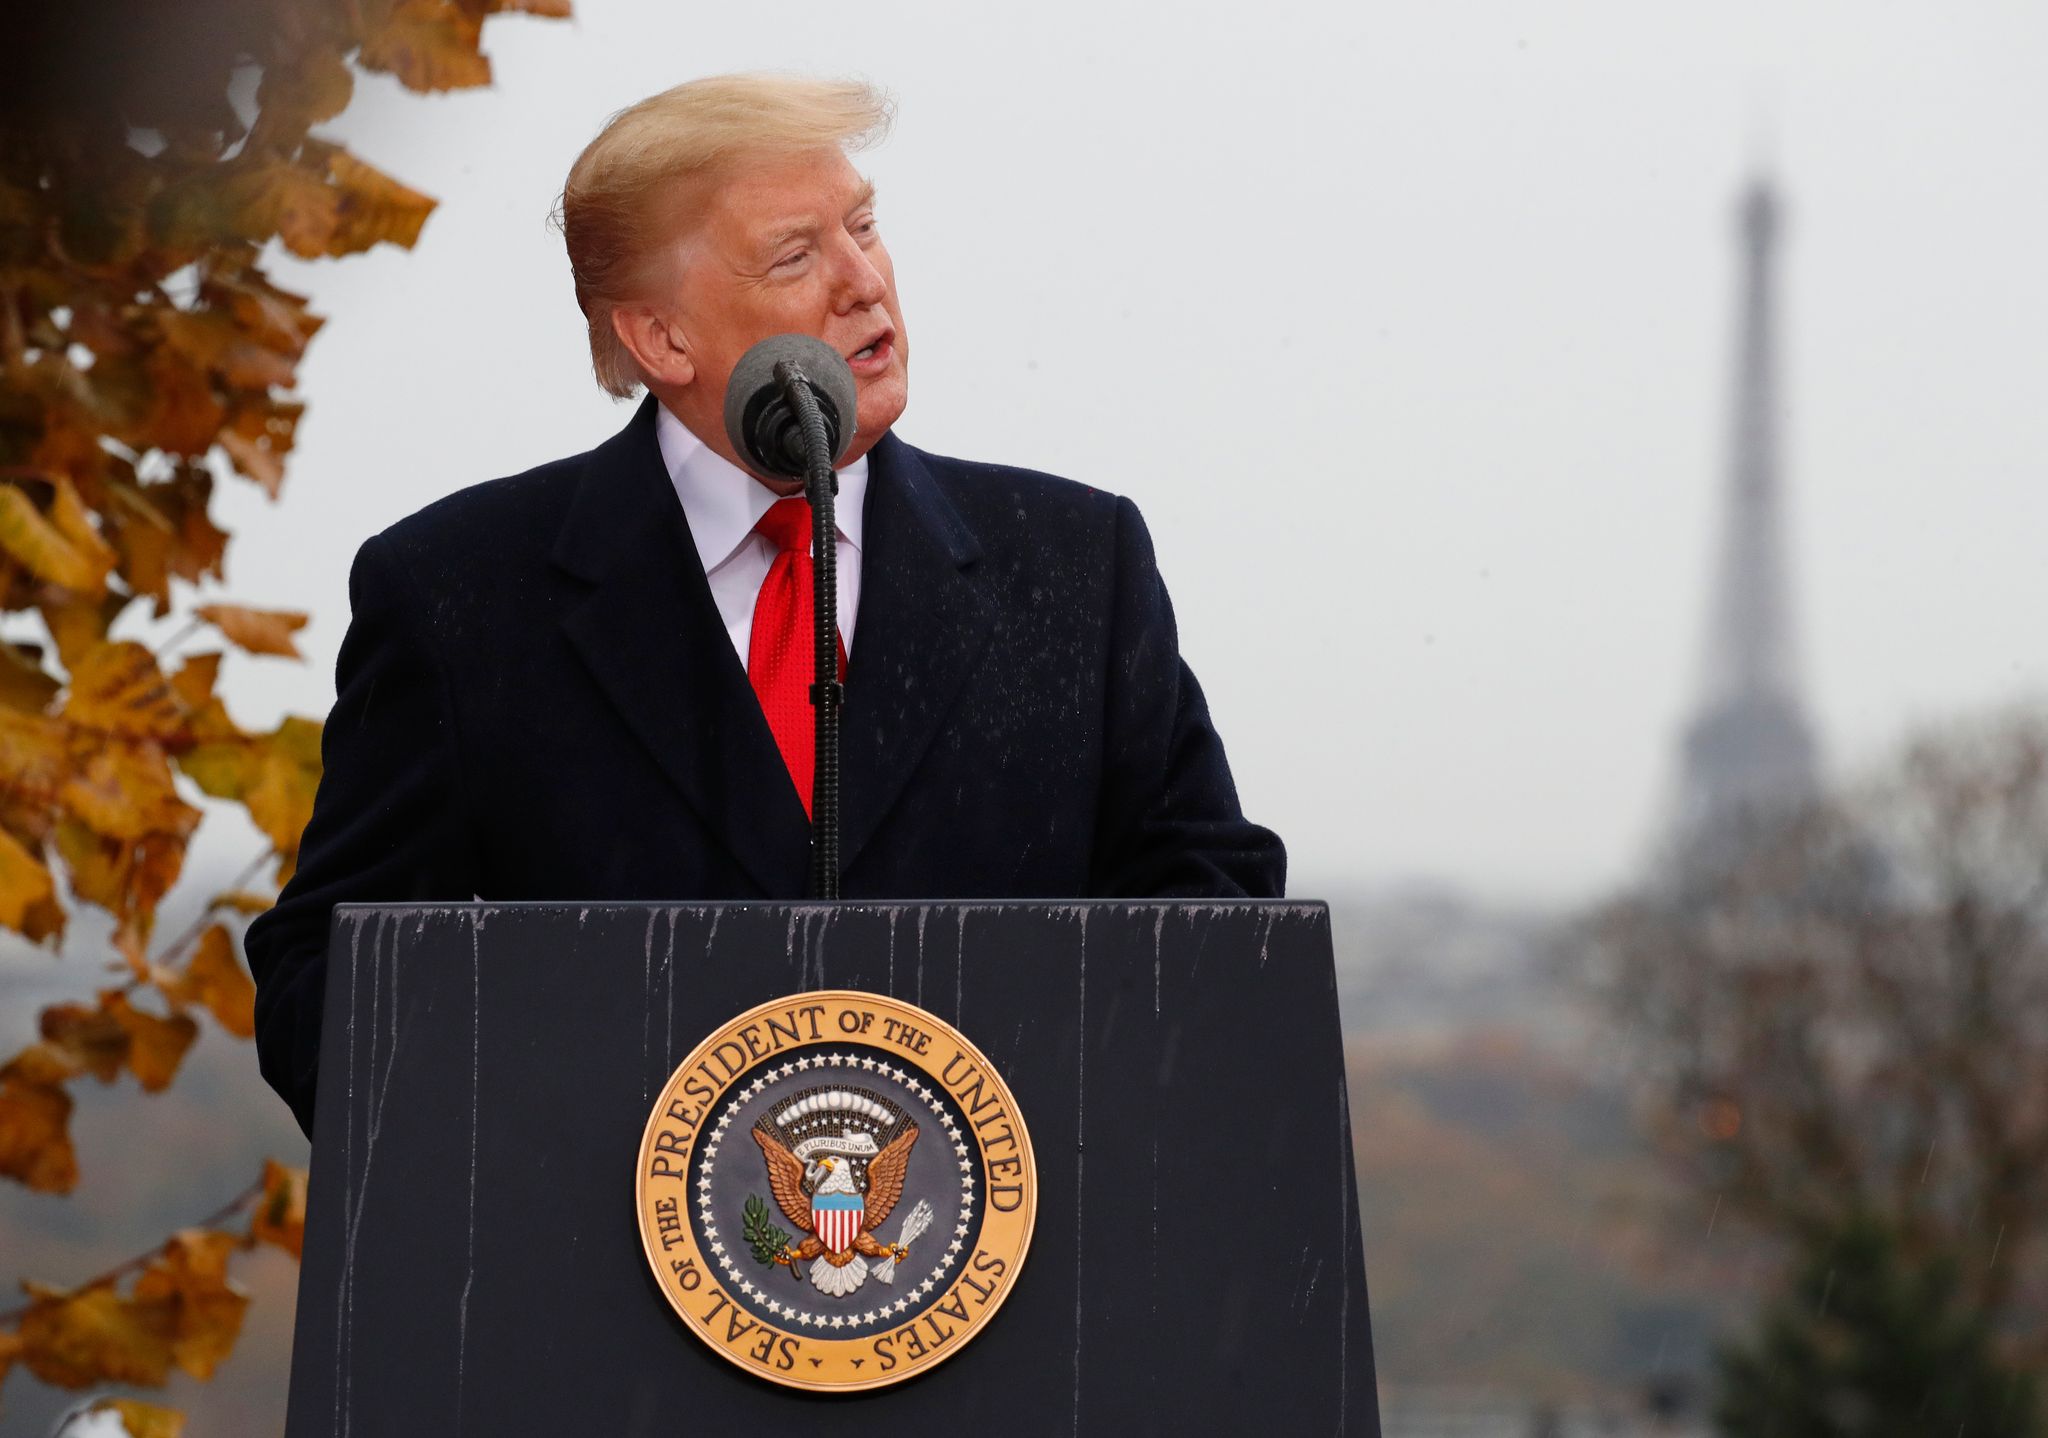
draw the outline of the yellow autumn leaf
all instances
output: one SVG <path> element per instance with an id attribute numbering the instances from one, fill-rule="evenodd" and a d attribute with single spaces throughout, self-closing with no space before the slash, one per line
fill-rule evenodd
<path id="1" fill-rule="evenodd" d="M 138 738 L 174 740 L 185 733 L 184 710 L 149 649 L 131 641 L 105 641 L 88 650 L 73 668 L 69 693 L 62 709 L 62 716 L 78 727 Z"/>
<path id="2" fill-rule="evenodd" d="M 178 770 L 194 781 L 205 794 L 216 798 L 239 800 L 260 780 L 264 767 L 263 736 L 218 737 L 198 744 L 176 757 Z"/>
<path id="3" fill-rule="evenodd" d="M 194 739 L 202 743 L 212 740 L 241 738 L 241 731 L 228 716 L 216 692 L 223 655 L 218 650 L 189 655 L 169 679 L 171 689 L 185 713 L 185 729 Z"/>
<path id="4" fill-rule="evenodd" d="M 134 598 L 112 590 L 97 598 L 62 589 L 46 588 L 37 595 L 36 607 L 55 641 L 60 663 L 68 670 L 74 668 L 94 648 L 104 641 L 113 622 Z"/>
<path id="5" fill-rule="evenodd" d="M 155 745 L 114 743 L 93 753 L 59 790 L 59 800 L 68 812 L 98 835 L 115 840 L 136 841 L 155 834 L 184 840 L 198 823 L 202 814 L 178 797 L 169 762 Z"/>
<path id="6" fill-rule="evenodd" d="M 106 909 L 120 920 L 114 935 L 115 946 L 138 976 L 148 976 L 144 947 L 152 927 L 155 909 L 181 870 L 186 840 L 182 835 L 152 833 L 135 840 L 103 837 L 72 817 L 61 820 L 54 831 L 56 847 L 66 867 L 71 888 L 78 898 Z"/>
<path id="7" fill-rule="evenodd" d="M 0 827 L 0 924 L 17 931 L 34 942 L 62 934 L 66 915 L 56 896 L 54 879 L 40 857 L 28 849 L 11 833 Z"/>
<path id="8" fill-rule="evenodd" d="M 50 802 L 61 787 L 70 768 L 68 727 L 60 721 L 38 714 L 28 714 L 0 706 L 0 775 L 4 775 L 10 797 L 41 803 Z"/>
<path id="9" fill-rule="evenodd" d="M 114 568 L 118 556 L 101 534 L 73 484 L 67 478 L 56 482 L 49 518 L 55 529 L 86 560 L 97 576 L 93 584 L 87 587 L 96 592 L 104 590 L 106 577 Z"/>
<path id="10" fill-rule="evenodd" d="M 252 1219 L 250 1238 L 255 1242 L 271 1244 L 288 1252 L 296 1259 L 302 1257 L 306 1212 L 307 1170 L 287 1167 L 272 1160 L 266 1160 L 262 1192 Z"/>
<path id="11" fill-rule="evenodd" d="M 67 589 L 93 595 L 103 592 L 108 568 L 64 536 L 20 487 L 11 483 L 0 483 L 0 547 L 37 577 Z"/>
<path id="12" fill-rule="evenodd" d="M 320 750 L 321 724 L 300 718 L 288 716 L 272 734 L 262 739 L 260 774 L 242 797 L 252 819 L 283 855 L 295 855 L 303 829 L 309 820 L 321 773 Z"/>
<path id="13" fill-rule="evenodd" d="M 301 612 L 264 610 L 229 604 L 210 604 L 196 609 L 197 616 L 218 627 L 231 642 L 251 653 L 301 658 L 291 635 L 306 625 L 309 616 Z"/>

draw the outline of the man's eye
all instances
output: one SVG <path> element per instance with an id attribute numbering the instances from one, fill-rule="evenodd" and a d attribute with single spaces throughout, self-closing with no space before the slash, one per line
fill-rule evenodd
<path id="1" fill-rule="evenodd" d="M 774 267 L 779 269 L 792 267 L 807 257 L 808 250 L 798 250 L 778 260 Z"/>

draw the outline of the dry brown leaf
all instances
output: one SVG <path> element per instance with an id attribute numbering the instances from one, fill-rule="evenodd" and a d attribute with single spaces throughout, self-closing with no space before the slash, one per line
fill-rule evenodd
<path id="1" fill-rule="evenodd" d="M 218 439 L 239 472 L 262 485 L 271 499 L 277 499 L 283 477 L 283 460 L 293 447 L 296 425 L 304 406 L 298 402 L 274 400 L 266 396 L 243 395 Z"/>
<path id="2" fill-rule="evenodd" d="M 210 304 L 225 305 L 253 340 L 268 348 L 295 358 L 302 356 L 308 340 L 324 325 L 324 319 L 310 311 L 306 297 L 281 289 L 252 267 L 236 272 L 224 266 L 211 271 L 202 282 L 202 294 Z M 265 83 L 272 79 L 272 72 L 266 71 Z"/>
<path id="3" fill-rule="evenodd" d="M 138 1279 L 132 1301 L 137 1307 L 167 1306 L 171 1313 L 171 1355 L 178 1367 L 196 1379 L 207 1380 L 233 1349 L 249 1299 L 227 1276 L 228 1257 L 241 1246 L 241 1240 L 227 1233 L 190 1229 L 174 1236 Z"/>
<path id="4" fill-rule="evenodd" d="M 272 1160 L 266 1160 L 262 1195 L 253 1214 L 250 1235 L 252 1241 L 271 1244 L 287 1251 L 296 1259 L 302 1257 L 306 1212 L 307 1170 L 287 1167 Z"/>
<path id="5" fill-rule="evenodd" d="M 44 1041 L 62 1053 L 79 1068 L 105 1083 L 112 1083 L 128 1060 L 131 1046 L 131 1033 L 108 1009 L 104 992 L 98 1005 L 58 1004 L 46 1007 L 39 1015 L 39 1028 Z"/>
<path id="6" fill-rule="evenodd" d="M 21 1339 L 15 1333 L 0 1331 L 0 1386 L 4 1386 L 4 1382 L 13 1364 L 20 1356 L 23 1346 Z"/>
<path id="7" fill-rule="evenodd" d="M 309 616 L 302 612 L 264 610 L 229 604 L 210 604 L 196 609 L 197 616 L 217 626 L 230 641 L 250 653 L 275 655 L 294 658 L 302 658 L 291 636 L 306 625 Z"/>
<path id="8" fill-rule="evenodd" d="M 172 478 L 143 485 L 117 483 L 109 487 L 114 541 L 122 556 L 122 574 L 133 591 L 153 597 L 158 618 L 169 611 L 169 581 L 175 577 L 196 584 L 206 577 L 220 578 L 228 535 L 212 521 L 209 505 L 214 480 L 204 465 L 181 465 Z"/>
<path id="9" fill-rule="evenodd" d="M 341 52 L 331 45 L 322 45 L 295 56 L 289 66 L 267 67 L 258 94 L 259 107 L 268 117 L 282 112 L 291 115 L 299 128 L 319 124 L 342 112 L 353 93 L 353 75 Z"/>
<path id="10" fill-rule="evenodd" d="M 481 20 L 445 0 L 399 0 L 381 30 L 365 36 L 357 60 L 366 69 L 391 71 L 411 90 L 430 91 L 486 85 L 490 80 L 490 63 L 479 51 Z"/>
<path id="11" fill-rule="evenodd" d="M 86 1410 L 89 1414 L 112 1413 L 118 1418 L 129 1438 L 182 1438 L 185 1426 L 185 1416 L 176 1409 L 125 1398 L 102 1399 Z"/>
<path id="12" fill-rule="evenodd" d="M 27 1046 L 0 1068 L 0 1077 L 11 1078 L 33 1086 L 57 1087 L 78 1076 L 82 1070 L 76 1059 L 59 1046 L 41 1040 Z"/>
<path id="13" fill-rule="evenodd" d="M 166 341 L 199 368 L 211 372 L 230 388 L 265 389 L 272 386 L 288 387 L 294 382 L 297 354 L 271 350 L 253 338 L 231 313 L 212 309 L 182 310 L 172 309 L 158 317 Z"/>
<path id="14" fill-rule="evenodd" d="M 79 1388 L 109 1381 L 160 1387 L 169 1374 L 177 1315 L 175 1302 L 139 1304 L 121 1298 L 108 1282 L 72 1294 L 29 1284 L 33 1301 L 17 1330 L 23 1342 L 22 1362 L 38 1379 L 58 1387 Z"/>
<path id="15" fill-rule="evenodd" d="M 208 373 L 167 345 L 154 348 L 143 366 L 148 407 L 139 422 L 128 431 L 130 446 L 139 450 L 154 448 L 170 454 L 198 459 L 210 450 L 227 413 Z"/>
<path id="16" fill-rule="evenodd" d="M 328 247 L 330 254 L 339 255 L 365 250 L 380 242 L 388 242 L 406 249 L 415 245 L 423 224 L 436 206 L 436 200 L 403 184 L 337 147 L 328 156 L 329 171 L 341 194 L 340 220 Z"/>
<path id="17" fill-rule="evenodd" d="M 68 1193 L 77 1182 L 78 1168 L 68 1129 L 73 1100 L 53 1076 L 60 1062 L 43 1053 L 28 1063 L 29 1055 L 47 1046 L 35 1045 L 0 1071 L 0 1173 L 38 1192 Z"/>
<path id="18" fill-rule="evenodd" d="M 322 173 L 285 161 L 269 168 L 264 177 L 265 187 L 260 200 L 280 241 L 294 254 L 310 260 L 327 254 L 340 219 L 341 199 Z"/>
<path id="19" fill-rule="evenodd" d="M 107 1012 L 126 1034 L 130 1041 L 126 1062 L 146 1092 L 160 1092 L 170 1084 L 185 1053 L 198 1036 L 197 1024 L 189 1017 L 179 1012 L 163 1018 L 135 1009 L 123 993 L 113 991 L 102 998 Z"/>
<path id="20" fill-rule="evenodd" d="M 183 971 L 159 980 L 159 987 L 174 1004 L 204 1006 L 226 1031 L 242 1039 L 253 1037 L 255 985 L 235 955 L 233 942 L 225 926 L 215 924 L 203 932 L 193 956 Z"/>
<path id="21" fill-rule="evenodd" d="M 226 909 L 249 917 L 267 911 L 274 906 L 275 900 L 269 895 L 243 890 L 232 890 L 214 895 L 208 902 L 208 909 Z"/>

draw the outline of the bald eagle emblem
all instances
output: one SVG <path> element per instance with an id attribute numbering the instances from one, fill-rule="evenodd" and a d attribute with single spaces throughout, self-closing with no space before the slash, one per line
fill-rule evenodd
<path id="1" fill-rule="evenodd" d="M 896 1263 L 933 1220 L 931 1206 L 921 1199 L 901 1224 L 894 1244 L 881 1242 L 874 1234 L 899 1203 L 918 1129 L 897 1103 L 865 1089 L 829 1085 L 800 1092 L 759 1118 L 750 1132 L 763 1154 L 769 1187 L 784 1217 L 804 1236 L 796 1240 L 771 1223 L 766 1204 L 752 1197 L 745 1206 L 744 1233 L 757 1261 L 787 1266 L 799 1283 L 806 1277 L 823 1294 L 839 1298 L 858 1290 L 870 1278 L 893 1284 Z"/>

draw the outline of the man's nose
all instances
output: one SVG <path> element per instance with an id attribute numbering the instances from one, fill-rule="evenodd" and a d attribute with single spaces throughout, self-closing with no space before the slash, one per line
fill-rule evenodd
<path id="1" fill-rule="evenodd" d="M 886 295 L 886 283 L 868 254 L 849 235 L 843 238 L 838 256 L 835 295 L 835 309 L 842 314 L 880 304 Z"/>

